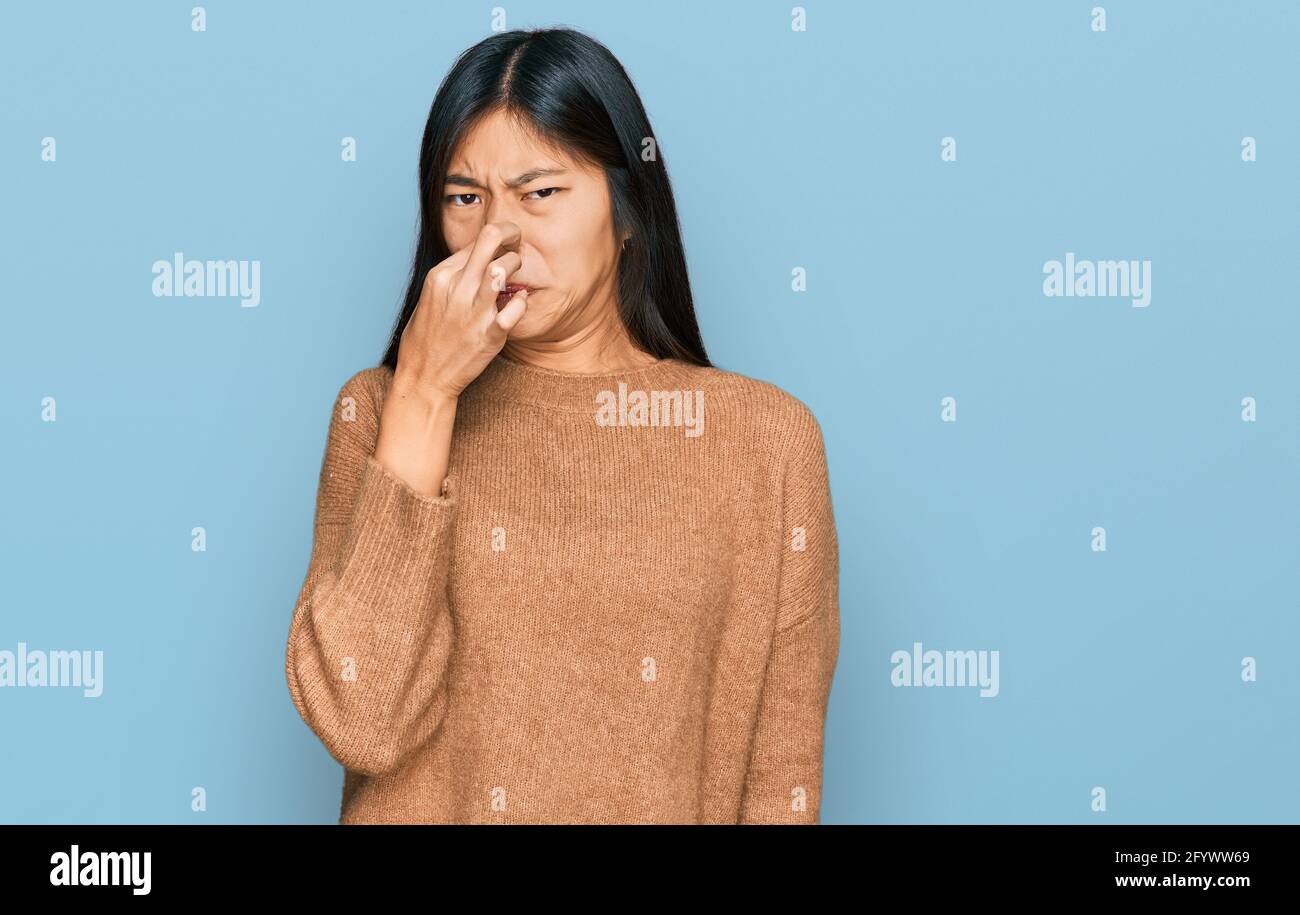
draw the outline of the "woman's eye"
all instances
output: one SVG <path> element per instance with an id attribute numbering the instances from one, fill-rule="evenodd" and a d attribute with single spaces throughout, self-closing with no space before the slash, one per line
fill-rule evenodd
<path id="1" fill-rule="evenodd" d="M 463 201 L 462 198 L 469 197 L 477 197 L 477 194 L 467 193 L 449 195 L 446 199 L 455 207 L 458 207 L 472 205 Z"/>
<path id="2" fill-rule="evenodd" d="M 546 194 L 546 196 L 537 198 L 535 199 L 545 199 L 554 195 L 546 192 L 554 192 L 560 190 L 559 188 L 551 187 L 532 192 L 529 194 Z"/>

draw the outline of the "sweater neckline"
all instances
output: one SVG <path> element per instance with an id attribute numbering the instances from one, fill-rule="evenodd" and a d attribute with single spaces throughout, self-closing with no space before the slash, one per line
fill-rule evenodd
<path id="1" fill-rule="evenodd" d="M 627 389 L 660 390 L 678 389 L 690 379 L 691 365 L 675 358 L 662 358 L 635 368 L 593 373 L 572 373 L 528 365 L 498 353 L 464 392 L 474 397 L 530 404 L 539 407 L 574 413 L 594 413 L 598 406 L 597 398 L 603 390 L 618 396 L 621 382 Z"/>

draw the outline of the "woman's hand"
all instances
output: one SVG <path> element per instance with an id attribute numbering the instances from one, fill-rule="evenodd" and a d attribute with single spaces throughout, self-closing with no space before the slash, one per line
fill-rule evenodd
<path id="1" fill-rule="evenodd" d="M 473 244 L 462 249 L 435 266 L 426 274 L 420 299 L 401 336 L 394 382 L 435 399 L 456 399 L 502 349 L 510 331 L 526 311 L 526 291 L 520 291 L 498 312 L 497 295 L 507 285 L 508 277 L 519 269 L 522 259 L 517 252 L 521 234 L 518 225 L 504 221 L 484 224 Z"/>
<path id="2" fill-rule="evenodd" d="M 509 331 L 526 311 L 526 293 L 521 291 L 498 311 L 496 305 L 497 295 L 520 265 L 518 225 L 508 222 L 484 224 L 475 241 L 435 266 L 426 275 L 421 295 L 399 341 L 398 364 L 381 413 L 374 458 L 423 496 L 436 497 L 443 493 L 457 402 L 461 392 L 476 378 L 504 346 Z"/>

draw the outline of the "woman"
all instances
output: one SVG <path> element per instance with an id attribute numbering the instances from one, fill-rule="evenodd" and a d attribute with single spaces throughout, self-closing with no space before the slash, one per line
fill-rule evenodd
<path id="1" fill-rule="evenodd" d="M 643 107 L 626 73 L 606 48 L 574 30 L 497 33 L 463 53 L 436 94 L 426 126 L 419 165 L 420 236 L 406 300 L 382 364 L 349 377 L 336 399 L 321 470 L 310 566 L 292 618 L 285 663 L 289 690 L 301 716 L 345 769 L 340 823 L 817 823 L 820 811 L 824 720 L 839 641 L 838 555 L 821 431 L 806 405 L 774 386 L 712 367 L 699 337 L 670 183 Z"/>

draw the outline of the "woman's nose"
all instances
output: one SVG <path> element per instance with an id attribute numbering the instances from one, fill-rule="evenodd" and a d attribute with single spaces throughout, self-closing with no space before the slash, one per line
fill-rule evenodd
<path id="1" fill-rule="evenodd" d="M 492 222 L 509 221 L 518 224 L 522 230 L 521 209 L 511 195 L 513 191 L 504 193 L 494 193 L 485 211 L 485 221 Z"/>

